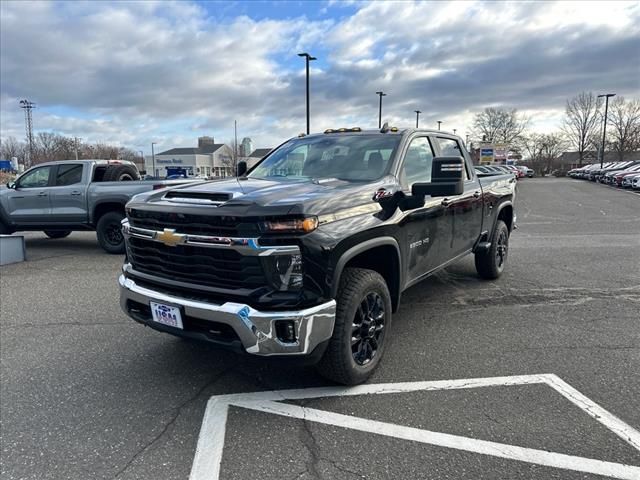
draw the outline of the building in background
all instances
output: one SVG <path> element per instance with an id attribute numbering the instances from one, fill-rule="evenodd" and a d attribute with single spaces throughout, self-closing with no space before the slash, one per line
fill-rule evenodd
<path id="1" fill-rule="evenodd" d="M 170 172 L 184 172 L 189 176 L 222 177 L 233 176 L 233 151 L 227 144 L 216 144 L 213 137 L 205 136 L 198 138 L 198 147 L 175 148 L 160 152 L 155 155 L 155 177 L 165 177 Z M 146 155 L 145 160 L 145 170 L 150 173 L 153 171 L 153 157 Z"/>
<path id="2" fill-rule="evenodd" d="M 251 138 L 247 137 L 246 137 L 244 138 L 243 138 L 241 143 L 239 147 L 239 157 L 249 157 L 250 155 L 253 151 L 253 143 Z"/>

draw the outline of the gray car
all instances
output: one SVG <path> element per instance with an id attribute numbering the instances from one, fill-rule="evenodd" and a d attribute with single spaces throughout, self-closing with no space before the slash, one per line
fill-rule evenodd
<path id="1" fill-rule="evenodd" d="M 124 205 L 136 194 L 172 185 L 182 184 L 191 180 L 167 181 L 138 181 L 139 175 L 134 163 L 123 161 L 91 160 L 75 160 L 39 164 L 26 171 L 4 189 L 0 190 L 0 234 L 8 234 L 18 231 L 42 231 L 51 238 L 62 238 L 77 230 L 96 230 L 99 245 L 109 253 L 124 253 L 124 243 L 121 231 L 121 222 L 124 217 Z"/>

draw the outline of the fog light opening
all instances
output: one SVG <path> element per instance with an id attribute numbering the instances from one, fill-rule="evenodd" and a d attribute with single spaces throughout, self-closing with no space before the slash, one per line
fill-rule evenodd
<path id="1" fill-rule="evenodd" d="M 295 329 L 295 325 L 293 320 L 281 320 L 275 322 L 276 335 L 279 341 L 283 343 L 296 343 L 297 339 Z"/>

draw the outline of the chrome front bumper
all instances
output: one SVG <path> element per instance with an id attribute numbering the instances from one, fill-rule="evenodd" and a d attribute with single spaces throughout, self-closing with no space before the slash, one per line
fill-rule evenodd
<path id="1" fill-rule="evenodd" d="M 206 321 L 213 321 L 228 325 L 235 331 L 247 353 L 264 356 L 275 355 L 308 355 L 321 343 L 332 337 L 337 303 L 333 300 L 320 305 L 297 311 L 258 311 L 245 304 L 226 302 L 220 305 L 191 300 L 155 291 L 137 284 L 134 280 L 123 275 L 119 276 L 121 309 L 136 320 L 129 312 L 129 301 L 148 306 L 151 301 L 181 307 L 184 316 Z M 276 335 L 275 321 L 289 320 L 294 322 L 296 341 L 286 343 L 279 340 Z M 162 329 L 179 336 L 182 330 L 166 327 Z M 154 327 L 154 321 L 149 317 L 143 322 Z"/>

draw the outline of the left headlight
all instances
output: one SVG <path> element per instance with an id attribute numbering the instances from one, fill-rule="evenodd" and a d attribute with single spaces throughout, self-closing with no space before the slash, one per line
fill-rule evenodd
<path id="1" fill-rule="evenodd" d="M 302 219 L 288 219 L 268 221 L 263 223 L 263 227 L 266 232 L 273 233 L 309 233 L 315 230 L 318 226 L 318 221 L 317 217 L 309 217 Z"/>
<path id="2" fill-rule="evenodd" d="M 276 290 L 282 291 L 301 290 L 303 282 L 303 270 L 302 255 L 298 254 L 285 254 L 281 255 L 274 255 L 262 257 L 265 273 L 271 284 Z"/>

